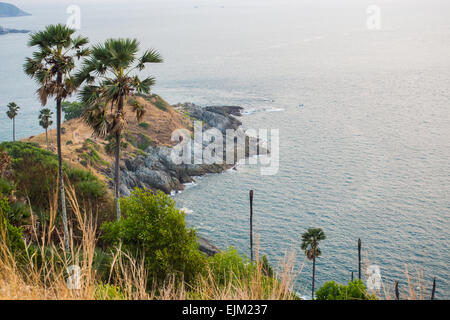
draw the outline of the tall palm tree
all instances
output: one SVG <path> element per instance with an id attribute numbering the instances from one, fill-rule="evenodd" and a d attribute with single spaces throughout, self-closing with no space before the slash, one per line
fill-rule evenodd
<path id="1" fill-rule="evenodd" d="M 15 119 L 18 114 L 18 112 L 20 108 L 15 102 L 12 102 L 7 105 L 7 107 L 8 109 L 6 113 L 9 118 L 13 121 L 13 141 L 15 141 Z"/>
<path id="2" fill-rule="evenodd" d="M 86 107 L 84 114 L 84 118 L 98 136 L 105 136 L 110 135 L 114 136 L 115 148 L 115 198 L 117 219 L 121 217 L 119 200 L 120 194 L 120 151 L 122 132 L 126 124 L 125 115 L 128 98 L 136 93 L 149 93 L 151 88 L 155 83 L 154 77 L 148 77 L 142 80 L 138 77 L 137 72 L 144 70 L 147 64 L 164 62 L 159 53 L 153 49 L 145 51 L 141 57 L 137 58 L 140 43 L 135 39 L 107 39 L 105 43 L 94 46 L 89 57 L 84 59 L 82 68 L 76 76 L 78 83 L 86 82 L 85 86 L 80 92 L 80 99 Z M 131 109 L 136 115 L 138 121 L 140 121 L 145 111 L 141 105 L 135 102 Z"/>
<path id="3" fill-rule="evenodd" d="M 302 242 L 301 247 L 303 251 L 304 249 L 305 254 L 308 259 L 313 261 L 312 287 L 312 299 L 314 299 L 314 295 L 315 273 L 315 268 L 316 258 L 321 255 L 321 251 L 319 248 L 319 242 L 326 239 L 325 234 L 321 228 L 309 228 L 302 236 Z"/>
<path id="4" fill-rule="evenodd" d="M 89 54 L 89 49 L 83 47 L 89 42 L 87 38 L 79 36 L 74 37 L 75 30 L 71 29 L 64 25 L 59 24 L 57 25 L 49 25 L 42 31 L 31 34 L 28 44 L 29 47 L 37 47 L 37 51 L 33 53 L 32 58 L 27 58 L 24 67 L 24 72 L 36 81 L 39 87 L 37 91 L 42 105 L 46 106 L 48 97 L 52 97 L 56 100 L 57 140 L 57 149 L 59 164 L 59 182 L 62 216 L 66 249 L 69 249 L 69 238 L 65 198 L 61 145 L 61 102 L 75 92 L 77 88 L 75 81 L 71 74 L 75 67 L 75 59 L 78 59 Z"/>
<path id="5" fill-rule="evenodd" d="M 48 130 L 48 129 L 53 123 L 52 119 L 53 113 L 49 108 L 45 108 L 40 111 L 39 118 L 40 121 L 39 122 L 40 126 L 44 128 L 46 133 L 46 140 L 47 150 L 49 150 Z"/>

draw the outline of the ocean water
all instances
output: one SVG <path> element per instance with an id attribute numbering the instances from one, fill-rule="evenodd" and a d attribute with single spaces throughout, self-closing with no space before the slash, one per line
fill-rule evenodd
<path id="1" fill-rule="evenodd" d="M 296 290 L 302 294 L 309 294 L 311 266 L 300 250 L 300 235 L 309 227 L 322 227 L 327 235 L 317 266 L 316 287 L 328 280 L 349 281 L 352 271 L 357 272 L 357 239 L 361 238 L 370 263 L 380 267 L 384 284 L 389 288 L 398 279 L 402 290 L 406 288 L 405 267 L 413 274 L 422 269 L 424 282 L 429 289 L 435 276 L 437 281 L 437 297 L 450 298 L 449 264 L 450 188 L 450 3 L 445 0 L 376 0 L 381 12 L 381 31 L 369 30 L 366 25 L 368 7 L 374 1 L 356 0 L 321 0 L 295 1 L 279 0 L 89 1 L 76 1 L 81 9 L 81 32 L 95 42 L 108 37 L 137 37 L 143 48 L 156 47 L 166 59 L 164 64 L 153 66 L 150 71 L 159 81 L 153 90 L 172 103 L 189 101 L 205 105 L 231 104 L 243 106 L 248 111 L 242 120 L 246 128 L 280 129 L 280 169 L 276 176 L 261 176 L 259 165 L 239 166 L 237 170 L 199 178 L 196 183 L 174 197 L 179 208 L 189 208 L 188 223 L 222 249 L 232 245 L 244 254 L 249 254 L 248 223 L 248 190 L 255 190 L 255 229 L 260 241 L 260 249 L 275 266 L 287 251 L 297 251 L 297 268 L 304 267 L 296 280 Z M 17 123 L 17 136 L 24 137 L 40 133 L 37 117 L 40 106 L 34 93 L 36 87 L 22 72 L 24 57 L 32 51 L 26 47 L 27 35 L 0 36 L 0 107 L 14 100 L 22 107 Z M 0 26 L 38 30 L 47 24 L 66 21 L 68 1 L 24 1 L 12 1 L 34 16 L 0 19 Z M 0 141 L 10 140 L 11 122 L 2 110 L 0 114 Z"/>

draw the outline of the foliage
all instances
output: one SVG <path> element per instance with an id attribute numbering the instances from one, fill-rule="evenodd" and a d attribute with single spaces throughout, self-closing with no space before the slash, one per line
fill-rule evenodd
<path id="1" fill-rule="evenodd" d="M 170 275 L 183 276 L 185 281 L 192 281 L 199 272 L 203 269 L 206 259 L 198 250 L 195 230 L 187 228 L 184 217 L 184 212 L 177 209 L 173 200 L 162 192 L 154 193 L 147 189 L 135 189 L 129 198 L 121 198 L 121 204 L 124 214 L 119 221 L 106 223 L 102 226 L 103 238 L 111 244 L 117 245 L 121 242 L 124 250 L 129 251 L 134 255 L 144 257 L 145 266 L 149 277 L 149 283 L 155 282 L 163 282 Z"/>
<path id="2" fill-rule="evenodd" d="M 122 300 L 126 299 L 124 294 L 119 287 L 106 283 L 101 283 L 97 285 L 94 296 L 96 300 Z"/>
<path id="3" fill-rule="evenodd" d="M 116 138 L 112 135 L 110 135 L 106 137 L 107 142 L 108 141 L 104 148 L 105 148 L 105 152 L 110 155 L 113 155 L 115 151 L 116 143 Z M 127 142 L 121 141 L 121 146 L 120 144 L 121 150 L 126 150 L 129 144 Z"/>
<path id="4" fill-rule="evenodd" d="M 0 203 L 0 242 L 4 242 L 11 252 L 11 253 L 15 254 L 19 253 L 23 253 L 25 249 L 25 244 L 23 238 L 22 228 L 12 225 L 6 217 L 4 210 L 7 209 L 7 205 L 3 199 Z"/>
<path id="5" fill-rule="evenodd" d="M 47 129 L 53 124 L 52 118 L 53 114 L 53 113 L 50 109 L 46 108 L 42 109 L 41 110 L 39 116 L 39 123 L 42 128 Z"/>
<path id="6" fill-rule="evenodd" d="M 301 247 L 305 252 L 305 254 L 309 260 L 313 260 L 321 255 L 321 251 L 319 247 L 319 242 L 326 239 L 326 237 L 322 229 L 318 228 L 309 228 L 302 236 L 302 242 Z"/>
<path id="7" fill-rule="evenodd" d="M 13 177 L 17 190 L 19 196 L 27 197 L 35 210 L 44 213 L 50 209 L 54 195 L 57 191 L 58 163 L 57 156 L 50 152 L 40 148 L 37 144 L 20 142 L 7 142 L 1 144 L 5 148 L 12 159 Z M 109 215 L 112 205 L 111 200 L 108 194 L 106 185 L 88 171 L 70 167 L 64 162 L 63 167 L 68 180 L 73 187 L 80 203 L 86 205 L 96 213 L 105 218 Z"/>
<path id="8" fill-rule="evenodd" d="M 7 107 L 8 109 L 6 113 L 7 115 L 11 120 L 15 118 L 18 114 L 20 108 L 16 103 L 12 102 L 7 105 Z"/>
<path id="9" fill-rule="evenodd" d="M 139 134 L 138 138 L 137 147 L 143 151 L 147 150 L 147 149 L 151 144 L 153 140 L 149 137 L 145 135 L 141 134 Z"/>
<path id="10" fill-rule="evenodd" d="M 83 113 L 83 106 L 81 103 L 74 101 L 76 102 L 63 101 L 62 104 L 62 110 L 64 113 L 64 120 L 67 121 L 72 119 L 81 118 L 81 117 Z"/>
<path id="11" fill-rule="evenodd" d="M 151 126 L 149 124 L 145 122 L 141 122 L 140 124 L 139 122 L 139 127 L 144 128 L 142 129 L 147 129 Z"/>
<path id="12" fill-rule="evenodd" d="M 0 176 L 0 196 L 10 196 L 15 189 L 15 188 L 14 184 L 7 180 L 8 179 L 2 178 Z"/>
<path id="13" fill-rule="evenodd" d="M 251 264 L 249 258 L 240 256 L 236 249 L 231 247 L 227 250 L 219 253 L 213 256 L 208 259 L 208 265 L 215 279 L 219 285 L 223 285 L 232 281 L 239 279 L 245 278 L 249 278 L 251 272 L 255 270 Z"/>
<path id="14" fill-rule="evenodd" d="M 159 109 L 163 111 L 168 111 L 166 104 L 163 101 L 159 100 L 155 103 L 155 106 Z"/>
<path id="15" fill-rule="evenodd" d="M 362 280 L 355 280 L 349 282 L 347 286 L 345 285 L 339 284 L 334 281 L 327 282 L 320 288 L 316 292 L 316 299 L 319 300 L 375 300 L 377 296 L 368 294 L 365 286 Z"/>

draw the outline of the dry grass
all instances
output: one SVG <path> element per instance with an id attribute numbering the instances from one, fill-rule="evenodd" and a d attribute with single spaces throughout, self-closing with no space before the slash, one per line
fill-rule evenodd
<path id="1" fill-rule="evenodd" d="M 73 189 L 67 186 L 67 198 L 75 214 L 77 227 L 83 236 L 76 244 L 72 238 L 70 251 L 65 251 L 62 238 L 58 243 L 52 243 L 52 236 L 55 231 L 54 223 L 50 223 L 39 233 L 33 222 L 34 241 L 33 246 L 34 250 L 27 250 L 28 254 L 20 259 L 11 252 L 6 244 L 6 235 L 2 227 L 0 235 L 0 299 L 43 300 L 59 300 L 126 299 L 137 300 L 150 299 L 167 300 L 206 299 L 210 300 L 269 299 L 293 299 L 294 261 L 294 255 L 287 255 L 276 273 L 276 281 L 267 281 L 261 263 L 256 263 L 256 272 L 252 273 L 249 279 L 244 279 L 237 275 L 230 274 L 229 280 L 224 284 L 219 284 L 212 272 L 208 271 L 192 285 L 177 281 L 171 276 L 162 287 L 153 285 L 151 290 L 147 289 L 147 274 L 143 263 L 130 256 L 119 247 L 115 249 L 112 259 L 109 284 L 101 283 L 94 265 L 96 242 L 96 221 L 92 214 L 81 210 Z M 68 270 L 74 265 L 79 266 L 80 286 L 73 290 L 68 287 Z M 57 210 L 51 210 L 54 214 Z"/>

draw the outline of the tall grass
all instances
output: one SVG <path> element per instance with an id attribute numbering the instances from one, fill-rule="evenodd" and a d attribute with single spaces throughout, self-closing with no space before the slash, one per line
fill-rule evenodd
<path id="1" fill-rule="evenodd" d="M 77 200 L 74 189 L 68 184 L 66 190 L 68 201 L 73 210 L 75 219 L 71 226 L 78 228 L 77 232 L 81 237 L 74 237 L 74 229 L 70 230 L 71 238 L 69 251 L 65 249 L 63 238 L 59 237 L 59 241 L 54 241 L 57 201 L 51 198 L 50 223 L 39 228 L 35 217 L 33 217 L 31 229 L 33 242 L 27 241 L 25 253 L 19 255 L 8 248 L 5 231 L 0 233 L 0 299 L 46 300 L 73 299 L 85 300 L 100 299 L 147 299 L 170 300 L 201 299 L 227 300 L 252 299 L 295 299 L 293 285 L 295 276 L 293 255 L 287 255 L 280 265 L 273 279 L 266 277 L 257 252 L 255 271 L 245 275 L 235 274 L 231 271 L 225 283 L 220 283 L 209 269 L 195 281 L 189 284 L 175 280 L 175 276 L 169 277 L 163 285 L 148 285 L 146 270 L 142 259 L 138 260 L 123 251 L 120 246 L 112 251 L 108 282 L 102 282 L 95 266 L 97 239 L 96 218 L 92 213 L 81 208 Z M 71 289 L 68 285 L 69 270 L 71 266 L 79 266 L 79 286 Z"/>

